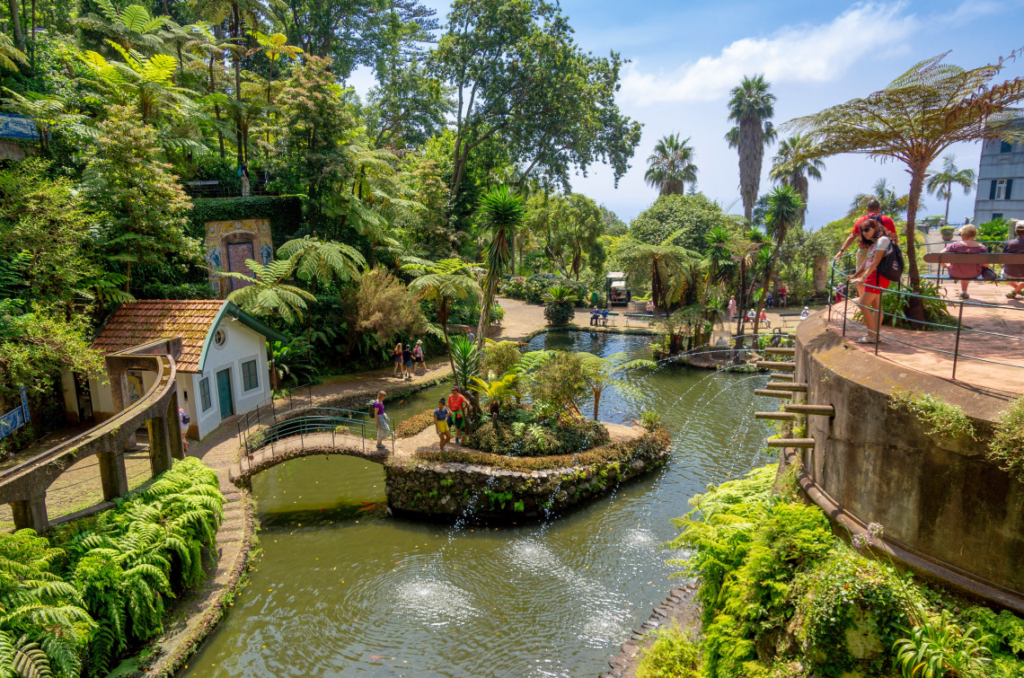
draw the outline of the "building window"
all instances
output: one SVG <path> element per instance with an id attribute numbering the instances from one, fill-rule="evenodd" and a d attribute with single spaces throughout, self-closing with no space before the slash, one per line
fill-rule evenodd
<path id="1" fill-rule="evenodd" d="M 212 406 L 209 378 L 203 378 L 200 382 L 200 394 L 202 411 L 208 411 Z"/>
<path id="2" fill-rule="evenodd" d="M 242 364 L 243 382 L 243 390 L 246 391 L 252 390 L 258 388 L 257 360 L 252 360 Z"/>
<path id="3" fill-rule="evenodd" d="M 225 344 L 226 340 L 226 334 L 223 329 L 217 329 L 214 336 L 214 343 L 217 347 L 221 347 Z"/>
<path id="4" fill-rule="evenodd" d="M 1012 143 L 1003 141 L 1000 146 L 1000 153 L 1008 153 L 1012 152 L 1013 147 Z"/>
<path id="5" fill-rule="evenodd" d="M 992 200 L 1010 200 L 1012 197 L 1012 193 L 1013 179 L 1000 179 L 998 180 L 993 180 L 991 184 L 989 199 Z"/>
<path id="6" fill-rule="evenodd" d="M 993 213 L 992 218 L 993 220 L 1003 218 L 1003 213 Z"/>

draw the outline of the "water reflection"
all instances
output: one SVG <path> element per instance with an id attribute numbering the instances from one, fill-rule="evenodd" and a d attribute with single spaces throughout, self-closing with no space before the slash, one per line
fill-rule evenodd
<path id="1" fill-rule="evenodd" d="M 360 459 L 342 457 L 297 459 L 254 478 L 254 491 L 264 528 L 260 536 L 264 552 L 249 586 L 185 673 L 189 676 L 305 677 L 310 676 L 594 676 L 606 668 L 606 660 L 672 587 L 666 559 L 677 556 L 658 547 L 676 534 L 669 520 L 688 511 L 687 500 L 708 485 L 739 476 L 770 458 L 758 449 L 768 430 L 751 415 L 776 403 L 751 395 L 766 377 L 711 373 L 670 366 L 654 372 L 627 375 L 638 392 L 634 401 L 608 391 L 601 400 L 601 419 L 625 424 L 647 407 L 662 411 L 675 443 L 669 466 L 575 512 L 545 523 L 495 528 L 475 527 L 460 529 L 393 519 L 374 507 L 384 500 L 382 467 Z M 648 355 L 647 337 L 579 333 L 538 337 L 530 347 Z M 398 420 L 429 408 L 449 387 L 441 385 L 388 410 Z"/>

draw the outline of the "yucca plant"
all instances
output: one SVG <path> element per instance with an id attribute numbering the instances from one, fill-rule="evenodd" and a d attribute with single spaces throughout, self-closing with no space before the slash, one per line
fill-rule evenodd
<path id="1" fill-rule="evenodd" d="M 550 325 L 563 325 L 569 323 L 574 316 L 577 297 L 575 291 L 567 286 L 556 285 L 547 289 L 542 298 L 545 305 L 544 315 Z"/>
<path id="2" fill-rule="evenodd" d="M 525 200 L 505 184 L 493 189 L 482 197 L 478 210 L 478 216 L 491 232 L 492 238 L 486 250 L 486 265 L 488 270 L 485 280 L 481 313 L 477 334 L 479 347 L 483 345 L 490 322 L 490 312 L 499 282 L 506 273 L 512 270 L 514 262 L 513 244 L 516 234 L 526 217 L 527 211 Z"/>
<path id="3" fill-rule="evenodd" d="M 449 350 L 455 381 L 455 385 L 465 389 L 472 383 L 472 378 L 478 375 L 480 362 L 480 353 L 475 343 L 464 336 L 456 336 L 450 339 Z"/>

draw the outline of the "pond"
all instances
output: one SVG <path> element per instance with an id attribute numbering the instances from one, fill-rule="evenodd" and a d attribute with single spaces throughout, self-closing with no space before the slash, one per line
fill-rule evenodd
<path id="1" fill-rule="evenodd" d="M 752 394 L 767 381 L 764 375 L 714 373 L 667 365 L 655 371 L 629 375 L 630 399 L 617 392 L 603 395 L 600 419 L 627 424 L 644 409 L 658 410 L 670 428 L 674 445 L 669 467 L 570 514 L 549 521 L 497 528 L 424 524 L 391 518 L 380 508 L 385 499 L 383 467 L 351 457 L 296 459 L 259 475 L 253 482 L 264 551 L 247 587 L 183 674 L 190 677 L 425 676 L 596 676 L 638 625 L 679 581 L 670 581 L 666 560 L 676 555 L 658 547 L 677 534 L 669 520 L 688 511 L 688 499 L 708 485 L 739 476 L 772 458 L 760 449 L 769 427 L 753 419 L 753 411 L 776 405 Z M 527 349 L 566 349 L 607 355 L 621 351 L 649 358 L 648 337 L 581 333 L 541 334 Z M 414 395 L 388 409 L 397 421 L 431 407 L 449 388 L 442 385 Z"/>

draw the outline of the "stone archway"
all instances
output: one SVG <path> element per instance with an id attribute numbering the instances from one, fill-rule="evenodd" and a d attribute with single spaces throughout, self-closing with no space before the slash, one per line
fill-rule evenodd
<path id="1" fill-rule="evenodd" d="M 204 255 L 208 266 L 213 272 L 218 270 L 237 272 L 253 278 L 253 273 L 245 263 L 248 258 L 266 265 L 273 260 L 273 244 L 269 219 L 244 219 L 242 220 L 212 221 L 205 224 Z M 211 284 L 217 297 L 224 299 L 232 291 L 248 285 L 246 281 L 227 278 L 219 278 L 211 273 Z"/>

